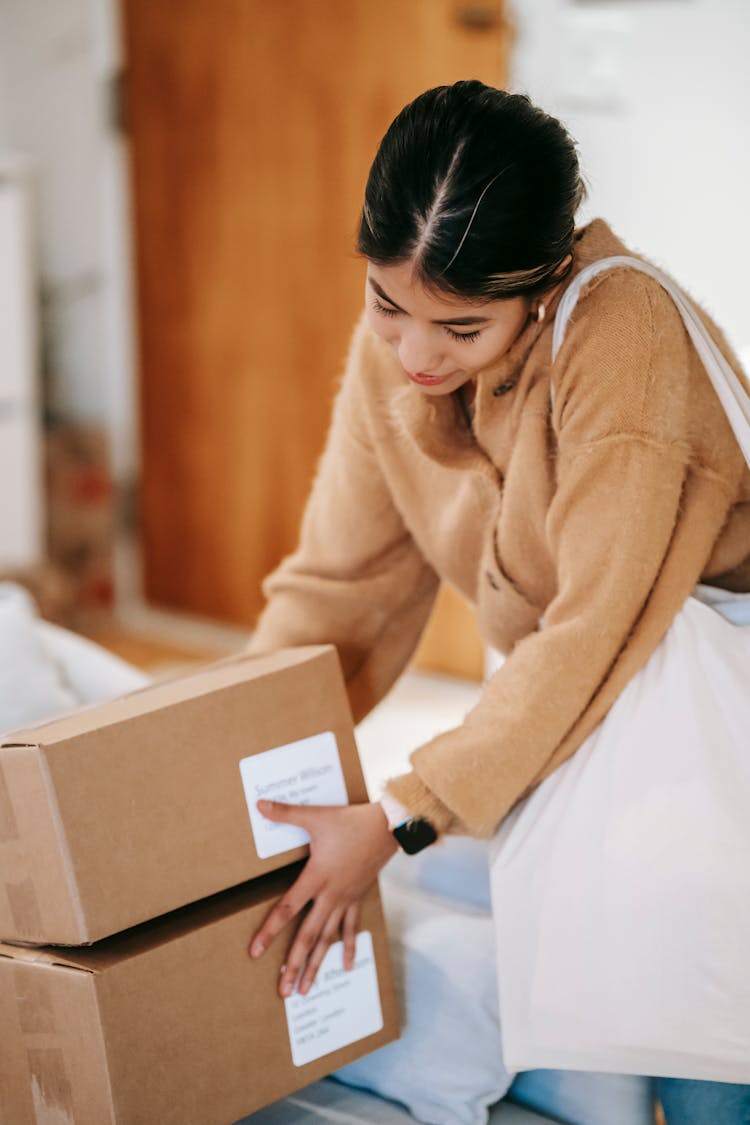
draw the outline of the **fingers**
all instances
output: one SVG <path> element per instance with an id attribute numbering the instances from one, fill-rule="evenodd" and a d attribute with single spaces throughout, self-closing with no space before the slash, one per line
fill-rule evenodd
<path id="1" fill-rule="evenodd" d="M 342 810 L 348 807 L 339 805 L 316 805 L 294 804 L 260 798 L 256 803 L 257 810 L 266 818 L 278 822 L 289 823 L 307 828 L 321 822 L 321 818 L 327 818 L 331 813 L 340 814 Z"/>
<path id="2" fill-rule="evenodd" d="M 279 981 L 279 993 L 283 996 L 290 995 L 299 977 L 298 990 L 301 994 L 306 994 L 316 979 L 317 973 L 331 945 L 341 937 L 343 941 L 343 962 L 345 970 L 354 968 L 356 952 L 356 937 L 358 928 L 360 904 L 356 901 L 345 908 L 338 908 L 330 912 L 326 918 L 326 908 L 315 906 L 302 925 L 290 951 Z"/>
<path id="3" fill-rule="evenodd" d="M 289 804 L 260 798 L 256 803 L 257 810 L 266 818 L 275 822 L 288 823 L 304 827 L 306 822 L 309 806 Z"/>
<path id="4" fill-rule="evenodd" d="M 249 948 L 250 957 L 258 957 L 265 951 L 276 936 L 307 904 L 313 896 L 312 889 L 305 877 L 306 868 L 299 877 L 273 907 L 252 939 Z"/>
<path id="5" fill-rule="evenodd" d="M 343 951 L 343 961 L 345 969 L 353 969 L 356 953 L 356 939 L 359 923 L 359 917 L 360 905 L 358 901 L 351 904 L 344 913 L 342 925 Z"/>
<path id="6" fill-rule="evenodd" d="M 339 934 L 343 910 L 337 910 L 330 915 L 308 957 L 297 989 L 303 995 L 307 993 L 314 982 L 319 968 L 329 950 L 330 946 L 339 939 Z"/>
<path id="7" fill-rule="evenodd" d="M 283 998 L 291 995 L 295 982 L 306 963 L 314 965 L 312 973 L 306 972 L 305 977 L 300 979 L 299 991 L 307 991 L 314 980 L 320 963 L 332 941 L 337 937 L 343 911 L 340 907 L 330 911 L 323 901 L 318 900 L 300 926 L 289 952 L 279 980 L 279 993 Z M 304 980 L 306 988 L 301 988 Z"/>

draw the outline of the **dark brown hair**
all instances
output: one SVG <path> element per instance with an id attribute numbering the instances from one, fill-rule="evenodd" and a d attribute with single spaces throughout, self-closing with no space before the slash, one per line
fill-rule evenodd
<path id="1" fill-rule="evenodd" d="M 575 214 L 585 193 L 574 142 L 560 122 L 532 104 L 528 97 L 496 89 L 472 80 L 434 88 L 419 96 L 398 114 L 383 138 L 368 176 L 357 247 L 366 258 L 382 265 L 413 261 L 421 281 L 429 287 L 471 299 L 490 300 L 540 292 L 567 274 L 561 265 L 572 250 Z"/>

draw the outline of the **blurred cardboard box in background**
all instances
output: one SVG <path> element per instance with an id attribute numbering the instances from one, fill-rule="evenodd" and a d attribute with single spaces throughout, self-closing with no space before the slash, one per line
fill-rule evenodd
<path id="1" fill-rule="evenodd" d="M 111 475 L 107 435 L 102 427 L 81 424 L 55 423 L 43 435 L 45 551 L 42 559 L 26 568 L 0 566 L 0 578 L 20 583 L 32 594 L 42 617 L 81 632 L 89 632 L 110 619 L 114 608 L 115 593 L 114 586 L 115 492 Z"/>
<path id="2" fill-rule="evenodd" d="M 47 546 L 48 565 L 65 578 L 68 587 L 66 603 L 56 607 L 55 620 L 80 631 L 88 630 L 110 615 L 114 607 L 114 569 L 115 493 L 111 472 L 107 434 L 103 428 L 78 424 L 56 424 L 45 434 Z"/>

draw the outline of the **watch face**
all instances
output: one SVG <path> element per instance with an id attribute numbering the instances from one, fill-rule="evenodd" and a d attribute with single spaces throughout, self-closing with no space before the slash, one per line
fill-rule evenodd
<path id="1" fill-rule="evenodd" d="M 393 830 L 393 834 L 402 849 L 408 854 L 415 854 L 433 843 L 437 840 L 437 833 L 433 826 L 426 820 L 422 818 L 411 818 Z"/>

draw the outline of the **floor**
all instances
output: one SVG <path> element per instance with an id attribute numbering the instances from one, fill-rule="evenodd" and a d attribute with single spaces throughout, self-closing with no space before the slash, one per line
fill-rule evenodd
<path id="1" fill-rule="evenodd" d="M 158 677 L 219 659 L 243 648 L 249 635 L 247 630 L 209 620 L 151 606 L 137 598 L 128 598 L 121 601 L 112 620 L 98 626 L 88 634 L 92 639 L 125 660 Z"/>

